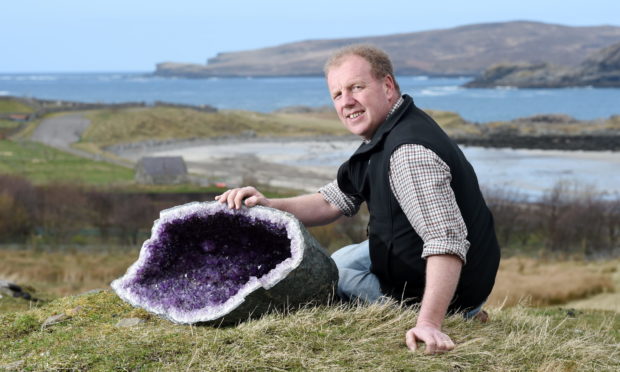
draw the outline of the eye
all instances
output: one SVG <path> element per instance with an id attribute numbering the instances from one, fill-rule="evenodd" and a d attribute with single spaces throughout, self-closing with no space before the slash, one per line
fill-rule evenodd
<path id="1" fill-rule="evenodd" d="M 339 99 L 341 97 L 341 93 L 340 92 L 336 92 L 338 93 L 333 94 L 332 99 L 335 100 Z"/>
<path id="2" fill-rule="evenodd" d="M 360 84 L 356 84 L 352 86 L 352 91 L 354 92 L 361 91 L 363 88 L 364 87 Z"/>

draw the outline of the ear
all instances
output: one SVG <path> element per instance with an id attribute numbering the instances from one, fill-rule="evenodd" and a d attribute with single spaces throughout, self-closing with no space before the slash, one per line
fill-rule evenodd
<path id="1" fill-rule="evenodd" d="M 384 85 L 385 93 L 390 102 L 393 100 L 396 93 L 395 84 L 394 80 L 391 75 L 387 75 L 384 79 Z"/>

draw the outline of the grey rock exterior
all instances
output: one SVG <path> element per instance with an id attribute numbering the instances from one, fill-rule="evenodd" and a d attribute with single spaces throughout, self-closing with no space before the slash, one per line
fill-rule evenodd
<path id="1" fill-rule="evenodd" d="M 143 245 L 138 260 L 131 265 L 124 276 L 112 282 L 111 286 L 122 299 L 135 306 L 140 307 L 177 323 L 188 324 L 204 322 L 234 323 L 262 315 L 270 310 L 295 307 L 310 303 L 325 303 L 333 297 L 338 278 L 337 268 L 329 255 L 294 216 L 286 212 L 264 207 L 243 208 L 239 210 L 232 210 L 217 202 L 204 203 L 191 203 L 162 211 L 152 230 L 152 236 Z M 228 244 L 234 244 L 233 237 L 216 240 L 222 247 L 213 247 L 207 235 L 207 243 L 193 245 L 200 248 L 191 248 L 191 253 L 182 245 L 194 238 L 190 237 L 170 240 L 165 239 L 167 226 L 178 224 L 187 219 L 199 220 L 204 229 L 196 234 L 215 235 L 222 232 L 220 227 L 212 231 L 207 231 L 214 221 L 223 217 L 242 218 L 262 226 L 281 226 L 288 241 L 288 257 L 275 265 L 270 271 L 259 277 L 252 276 L 231 296 L 221 303 L 213 303 L 206 291 L 193 291 L 186 272 L 172 271 L 164 265 L 155 269 L 163 282 L 172 275 L 177 282 L 178 297 L 194 296 L 190 299 L 200 306 L 188 309 L 181 306 L 188 301 L 160 301 L 162 293 L 154 293 L 144 289 L 143 277 L 153 257 L 165 253 L 174 260 L 179 255 L 207 255 L 210 251 L 228 249 Z M 208 272 L 217 271 L 220 267 L 199 266 L 198 270 Z M 241 230 L 235 233 L 242 236 L 251 230 Z M 245 248 L 251 249 L 252 244 L 247 244 Z M 251 240 L 253 236 L 242 237 Z M 176 292 L 167 295 L 177 296 Z"/>

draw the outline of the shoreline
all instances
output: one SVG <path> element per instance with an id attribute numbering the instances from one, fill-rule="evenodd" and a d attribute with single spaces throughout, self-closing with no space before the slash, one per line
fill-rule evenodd
<path id="1" fill-rule="evenodd" d="M 515 135 L 511 136 L 475 137 L 470 136 L 464 137 L 450 136 L 460 147 L 477 147 L 493 149 L 535 150 L 576 152 L 620 152 L 620 135 L 612 134 L 602 135 L 549 135 L 529 136 Z M 104 147 L 103 150 L 114 153 L 152 149 L 168 150 L 188 147 L 227 144 L 235 144 L 252 142 L 263 143 L 314 142 L 321 141 L 328 142 L 351 141 L 360 143 L 361 139 L 354 135 L 319 135 L 278 137 L 268 136 L 242 135 L 232 135 L 219 137 L 203 138 L 156 140 L 151 140 L 112 145 Z"/>
<path id="2" fill-rule="evenodd" d="M 611 133 L 608 134 L 557 135 L 540 135 L 536 136 L 528 135 L 513 135 L 503 136 L 477 137 L 458 137 L 454 138 L 459 145 L 466 146 L 474 146 L 488 148 L 534 149 L 541 150 L 584 151 L 609 151 L 616 152 L 620 151 L 620 135 Z"/>
<path id="3" fill-rule="evenodd" d="M 338 167 L 352 154 L 360 143 L 357 139 L 332 138 L 328 141 L 324 137 L 319 140 L 312 138 L 291 139 L 243 138 L 209 141 L 178 142 L 121 149 L 116 149 L 115 154 L 134 163 L 144 156 L 183 156 L 189 171 L 212 180 L 222 181 L 232 186 L 239 186 L 255 183 L 314 192 L 322 186 L 335 179 Z M 619 192 L 620 179 L 613 170 L 620 168 L 620 157 L 617 151 L 586 151 L 578 150 L 487 148 L 472 146 L 460 146 L 476 169 L 482 184 L 491 187 L 513 186 L 534 197 L 554 186 L 556 182 L 566 180 L 584 184 L 593 183 L 604 191 Z"/>

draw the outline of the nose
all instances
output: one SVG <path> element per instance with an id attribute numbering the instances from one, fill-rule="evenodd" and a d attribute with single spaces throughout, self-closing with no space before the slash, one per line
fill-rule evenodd
<path id="1" fill-rule="evenodd" d="M 345 106 L 351 106 L 355 104 L 355 100 L 352 93 L 350 92 L 345 92 L 343 93 L 342 94 L 342 104 Z"/>

